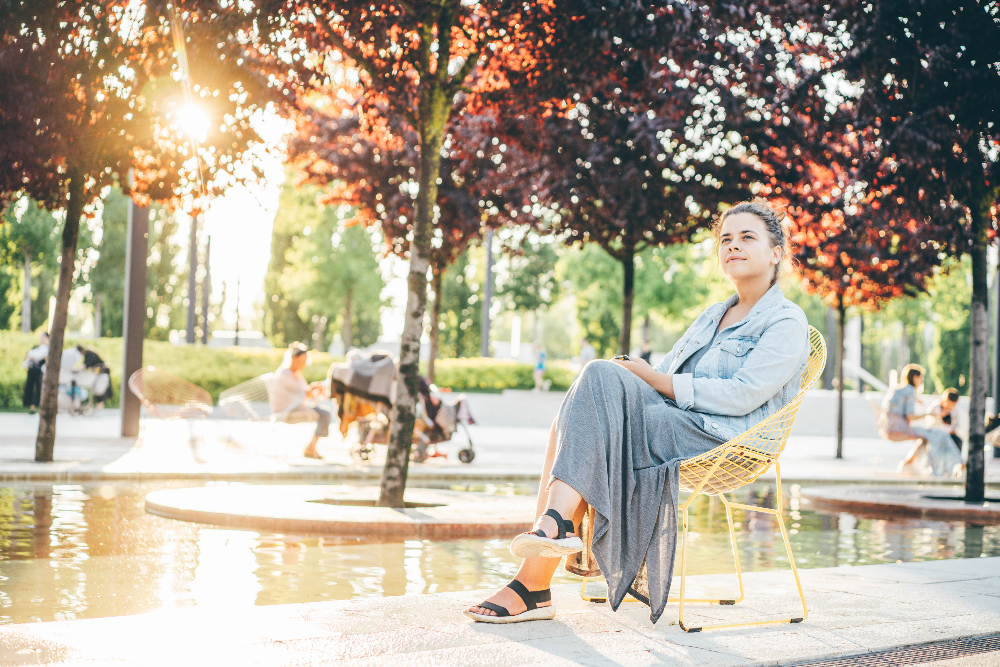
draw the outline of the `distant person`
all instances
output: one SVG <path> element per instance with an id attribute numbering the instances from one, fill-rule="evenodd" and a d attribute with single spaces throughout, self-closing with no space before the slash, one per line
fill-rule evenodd
<path id="1" fill-rule="evenodd" d="M 590 362 L 597 358 L 597 352 L 586 337 L 581 342 L 579 361 L 581 371 Z"/>
<path id="2" fill-rule="evenodd" d="M 316 431 L 312 439 L 303 452 L 304 457 L 322 459 L 316 448 L 319 438 L 328 436 L 332 414 L 324 408 L 313 405 L 313 400 L 323 394 L 323 382 L 308 383 L 301 372 L 309 363 L 308 347 L 298 342 L 291 344 L 286 352 L 284 361 L 277 371 L 268 392 L 271 410 L 276 413 L 284 413 L 283 421 L 290 423 L 317 421 Z"/>
<path id="3" fill-rule="evenodd" d="M 59 375 L 59 385 L 72 383 L 75 379 L 75 374 L 80 368 L 83 358 L 82 347 L 78 346 L 71 346 L 62 351 Z"/>
<path id="4" fill-rule="evenodd" d="M 994 415 L 987 412 L 984 425 L 986 438 L 986 443 L 992 446 L 994 450 L 993 457 L 1000 458 L 1000 415 Z"/>
<path id="5" fill-rule="evenodd" d="M 651 362 L 652 348 L 649 340 L 643 340 L 641 347 L 641 351 L 640 358 L 648 364 L 652 363 Z"/>
<path id="6" fill-rule="evenodd" d="M 22 368 L 26 369 L 27 374 L 22 398 L 23 406 L 28 409 L 31 414 L 35 413 L 39 405 L 42 381 L 45 364 L 49 351 L 49 334 L 43 331 L 40 336 L 40 344 L 28 351 L 22 364 Z"/>
<path id="7" fill-rule="evenodd" d="M 535 356 L 536 360 L 533 372 L 534 386 L 534 391 L 540 391 L 547 388 L 544 378 L 547 365 L 547 357 L 545 349 L 540 342 L 536 342 L 535 347 Z"/>
<path id="8" fill-rule="evenodd" d="M 937 405 L 933 406 L 928 413 L 933 420 L 933 426 L 938 429 L 948 433 L 952 441 L 961 453 L 963 445 L 963 440 L 956 432 L 957 421 L 955 411 L 959 398 L 959 392 L 954 388 L 948 388 L 943 392 Z"/>
<path id="9" fill-rule="evenodd" d="M 923 418 L 927 415 L 917 411 L 916 391 L 923 385 L 924 369 L 915 363 L 903 367 L 902 375 L 904 383 L 892 389 L 884 398 L 880 423 L 880 434 L 886 439 L 893 441 L 919 440 L 899 466 L 898 472 L 930 473 L 937 476 L 961 473 L 961 460 L 952 443 L 948 434 L 938 430 L 912 426 L 912 422 Z"/>
<path id="10" fill-rule="evenodd" d="M 105 402 L 111 400 L 114 395 L 110 380 L 110 369 L 100 355 L 95 351 L 85 348 L 81 345 L 77 345 L 76 349 L 81 355 L 81 362 L 83 369 L 97 374 L 97 376 L 106 375 L 106 382 L 94 383 L 95 394 L 94 398 L 100 406 Z"/>

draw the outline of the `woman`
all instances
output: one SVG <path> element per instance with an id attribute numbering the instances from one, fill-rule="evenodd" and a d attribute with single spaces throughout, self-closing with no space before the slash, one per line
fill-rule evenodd
<path id="1" fill-rule="evenodd" d="M 923 385 L 924 369 L 917 364 L 909 364 L 902 369 L 905 383 L 894 388 L 884 399 L 882 417 L 879 424 L 882 437 L 892 441 L 919 440 L 900 464 L 898 472 L 915 472 L 939 476 L 949 474 L 960 474 L 962 470 L 961 458 L 947 433 L 940 430 L 915 427 L 910 423 L 925 418 L 926 414 L 916 412 L 916 391 Z"/>
<path id="2" fill-rule="evenodd" d="M 464 613 L 474 620 L 497 623 L 554 617 L 548 586 L 561 556 L 582 550 L 582 542 L 573 532 L 587 503 L 595 509 L 593 552 L 609 586 L 609 599 L 616 610 L 627 592 L 651 606 L 651 621 L 656 622 L 664 610 L 671 580 L 675 548 L 679 463 L 708 451 L 758 423 L 795 397 L 809 352 L 808 327 L 804 312 L 785 298 L 777 283 L 781 263 L 787 252 L 785 235 L 779 215 L 763 200 L 738 204 L 721 215 L 714 229 L 720 270 L 735 286 L 737 294 L 703 312 L 656 368 L 625 357 L 590 363 L 570 389 L 551 430 L 533 532 L 517 536 L 510 546 L 514 555 L 525 558 L 512 583 Z"/>
<path id="3" fill-rule="evenodd" d="M 292 343 L 287 350 L 283 364 L 277 370 L 268 393 L 272 411 L 283 414 L 282 421 L 293 423 L 309 421 L 318 421 L 315 434 L 302 455 L 309 458 L 322 458 L 316 448 L 319 438 L 328 436 L 331 414 L 328 410 L 311 404 L 311 399 L 323 394 L 323 382 L 308 384 L 301 371 L 309 364 L 308 348 L 300 343 Z"/>

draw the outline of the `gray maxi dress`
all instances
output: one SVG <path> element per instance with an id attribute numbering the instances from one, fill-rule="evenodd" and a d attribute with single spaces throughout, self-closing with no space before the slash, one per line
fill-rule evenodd
<path id="1" fill-rule="evenodd" d="M 598 360 L 588 364 L 567 393 L 557 419 L 557 451 L 551 475 L 575 488 L 595 511 L 592 551 L 608 584 L 610 605 L 616 610 L 628 592 L 649 606 L 651 622 L 656 623 L 666 606 L 673 571 L 677 531 L 680 464 L 725 442 L 704 430 L 702 414 L 681 409 L 631 372 L 613 362 Z M 711 342 L 685 362 L 678 373 L 692 373 L 699 360 L 711 346 Z"/>

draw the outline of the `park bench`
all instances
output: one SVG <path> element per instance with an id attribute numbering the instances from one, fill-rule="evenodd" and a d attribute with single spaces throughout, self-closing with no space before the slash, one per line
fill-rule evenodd
<path id="1" fill-rule="evenodd" d="M 679 570 L 680 574 L 679 597 L 670 600 L 679 602 L 679 626 L 687 632 L 697 632 L 706 629 L 737 627 L 751 625 L 801 622 L 807 617 L 808 611 L 782 515 L 782 496 L 779 457 L 787 442 L 795 416 L 805 394 L 822 372 L 826 362 L 826 345 L 822 336 L 815 328 L 809 327 L 810 353 L 797 395 L 786 405 L 769 417 L 737 437 L 701 455 L 681 463 L 679 475 L 680 488 L 690 492 L 690 496 L 680 507 L 682 523 Z M 765 619 L 746 622 L 688 627 L 684 619 L 685 605 L 690 602 L 733 605 L 744 600 L 744 588 L 733 520 L 733 508 L 770 514 L 777 518 L 802 607 L 802 615 L 790 618 Z M 686 555 L 688 543 L 688 509 L 699 494 L 719 497 L 725 507 L 740 595 L 733 599 L 686 599 Z M 589 506 L 584 513 L 579 532 L 584 544 L 583 551 L 567 557 L 566 570 L 583 578 L 581 598 L 595 602 L 603 602 L 607 599 L 588 596 L 586 586 L 588 579 L 603 576 L 592 552 L 594 509 Z M 758 479 L 773 465 L 775 469 L 776 485 L 776 508 L 746 505 L 730 501 L 725 495 Z"/>

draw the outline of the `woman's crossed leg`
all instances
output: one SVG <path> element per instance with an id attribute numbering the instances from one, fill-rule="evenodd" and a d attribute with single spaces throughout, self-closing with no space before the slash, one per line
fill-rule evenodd
<path id="1" fill-rule="evenodd" d="M 577 491 L 561 480 L 554 480 L 549 484 L 550 476 L 556 453 L 556 423 L 552 422 L 536 506 L 536 520 L 532 530 L 541 530 L 547 537 L 555 537 L 559 530 L 554 518 L 545 514 L 547 510 L 554 510 L 564 517 L 572 517 L 573 525 L 579 525 L 586 507 L 581 495 Z M 548 589 L 552 578 L 560 562 L 559 558 L 534 557 L 524 559 L 514 579 L 522 584 L 530 591 L 538 591 Z M 526 611 L 526 604 L 514 590 L 505 586 L 485 601 L 506 608 L 513 616 Z M 497 614 L 492 610 L 477 605 L 469 608 L 471 613 L 492 616 Z M 541 602 L 536 605 L 540 608 L 549 606 L 552 602 Z"/>

